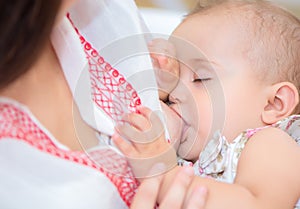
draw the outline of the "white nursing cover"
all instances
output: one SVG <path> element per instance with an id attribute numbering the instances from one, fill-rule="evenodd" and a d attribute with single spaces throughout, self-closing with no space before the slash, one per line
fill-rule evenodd
<path id="1" fill-rule="evenodd" d="M 100 55 L 109 64 L 120 73 L 133 88 L 137 92 L 142 104 L 149 107 L 154 110 L 160 110 L 158 99 L 157 88 L 151 61 L 148 55 L 147 46 L 144 35 L 138 35 L 148 32 L 135 4 L 132 0 L 80 0 L 70 11 L 70 18 L 74 25 L 85 39 Z M 82 116 L 87 123 L 101 132 L 110 135 L 113 133 L 116 120 L 114 116 L 115 109 L 118 108 L 123 112 L 127 112 L 131 109 L 119 97 L 123 97 L 124 92 L 117 92 L 122 86 L 115 86 L 115 89 L 110 89 L 109 85 L 115 81 L 107 80 L 107 75 L 91 74 L 91 60 L 87 63 L 86 55 L 83 50 L 83 45 L 79 42 L 79 37 L 76 33 L 67 16 L 56 29 L 52 37 L 52 41 L 59 58 L 69 85 L 71 89 Z M 105 111 L 94 101 L 100 98 L 95 95 L 95 89 L 102 91 L 97 93 L 108 96 L 107 102 L 112 104 L 100 104 L 114 110 Z M 99 71 L 104 71 L 105 65 L 98 64 Z M 97 60 L 92 64 L 97 64 Z M 110 95 L 113 90 L 114 95 Z M 128 85 L 123 84 L 124 88 Z"/>

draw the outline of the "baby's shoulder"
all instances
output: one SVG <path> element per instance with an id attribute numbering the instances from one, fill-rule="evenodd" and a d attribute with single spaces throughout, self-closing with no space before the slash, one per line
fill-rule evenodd
<path id="1" fill-rule="evenodd" d="M 273 124 L 273 127 L 275 127 L 282 130 L 292 137 L 300 146 L 300 115 L 292 115 L 284 119 L 277 122 L 278 123 Z"/>
<path id="2" fill-rule="evenodd" d="M 269 127 L 261 130 L 254 134 L 248 142 L 244 149 L 240 161 L 240 163 L 246 162 L 244 160 L 250 159 L 256 161 L 263 159 L 264 163 L 273 164 L 281 164 L 282 168 L 291 169 L 290 166 L 294 167 L 293 171 L 297 167 L 299 173 L 300 171 L 300 166 L 299 162 L 300 156 L 300 147 L 297 143 L 294 138 L 293 138 L 285 131 L 276 127 Z"/>
<path id="3" fill-rule="evenodd" d="M 255 143 L 264 144 L 268 146 L 270 142 L 270 144 L 278 143 L 282 143 L 286 146 L 290 144 L 294 145 L 296 141 L 300 146 L 300 115 L 292 115 L 288 117 L 283 119 L 272 125 L 267 126 L 254 129 L 250 129 L 241 134 L 241 138 L 245 138 L 245 140 L 247 143 L 251 142 Z"/>
<path id="4" fill-rule="evenodd" d="M 241 154 L 237 168 L 235 183 L 243 185 L 253 191 L 259 192 L 262 196 L 265 194 L 273 194 L 274 196 L 283 195 L 282 191 L 287 191 L 282 197 L 282 201 L 289 201 L 299 199 L 300 190 L 299 186 L 300 182 L 299 176 L 300 172 L 300 166 L 299 162 L 300 156 L 300 147 L 292 137 L 283 130 L 275 127 L 269 127 L 261 130 L 254 134 L 250 139 Z"/>
<path id="5" fill-rule="evenodd" d="M 247 145 L 245 148 L 253 146 L 258 147 L 264 147 L 267 149 L 265 150 L 275 149 L 278 145 L 280 149 L 286 148 L 290 148 L 295 147 L 300 148 L 300 146 L 297 146 L 297 143 L 294 138 L 285 131 L 276 127 L 269 127 L 262 129 L 251 136 L 252 137 L 248 140 Z"/>

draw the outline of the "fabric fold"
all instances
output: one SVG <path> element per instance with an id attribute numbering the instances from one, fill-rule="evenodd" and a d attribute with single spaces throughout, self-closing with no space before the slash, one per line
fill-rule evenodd
<path id="1" fill-rule="evenodd" d="M 101 132 L 110 135 L 114 132 L 114 126 L 121 114 L 135 110 L 139 98 L 142 105 L 149 107 L 153 110 L 161 110 L 158 98 L 156 81 L 152 68 L 152 64 L 148 52 L 146 40 L 151 37 L 141 17 L 135 4 L 132 0 L 125 0 L 121 1 L 115 0 L 79 0 L 77 4 L 71 8 L 68 15 L 64 19 L 54 30 L 52 36 L 52 42 L 61 64 L 67 81 L 83 119 L 91 126 Z M 100 59 L 92 56 L 97 53 L 106 64 L 101 63 Z M 112 72 L 106 67 L 111 66 Z M 91 51 L 88 51 L 87 47 L 91 47 Z M 113 78 L 117 74 L 117 79 Z M 160 117 L 163 118 L 161 113 Z"/>

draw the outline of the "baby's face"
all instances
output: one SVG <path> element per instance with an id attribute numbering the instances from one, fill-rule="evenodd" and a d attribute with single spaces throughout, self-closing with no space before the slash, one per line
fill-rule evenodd
<path id="1" fill-rule="evenodd" d="M 231 21 L 222 16 L 213 15 L 209 16 L 192 16 L 187 19 L 175 30 L 171 39 L 176 46 L 177 54 L 180 63 L 180 82 L 170 95 L 170 100 L 175 103 L 170 106 L 182 117 L 185 123 L 181 141 L 177 154 L 186 159 L 194 160 L 198 158 L 200 152 L 216 130 L 221 130 L 223 135 L 230 141 L 245 129 L 262 125 L 260 118 L 261 111 L 265 104 L 263 99 L 265 86 L 257 78 L 252 67 L 247 61 L 243 46 L 244 40 L 243 34 L 237 26 Z"/>

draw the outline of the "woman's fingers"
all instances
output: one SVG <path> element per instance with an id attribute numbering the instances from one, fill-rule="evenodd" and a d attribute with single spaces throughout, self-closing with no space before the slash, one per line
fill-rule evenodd
<path id="1" fill-rule="evenodd" d="M 187 205 L 183 208 L 192 209 L 204 209 L 208 193 L 207 188 L 206 188 L 202 186 L 197 186 L 192 193 L 190 197 L 186 200 L 185 205 Z"/>
<path id="2" fill-rule="evenodd" d="M 160 204 L 161 209 L 162 208 L 179 209 L 183 208 L 183 206 L 189 186 L 192 181 L 194 175 L 192 167 L 182 167 L 177 174 L 171 186 L 167 192 L 167 193 Z"/>
<path id="3" fill-rule="evenodd" d="M 159 204 L 159 208 L 166 209 L 180 209 L 184 208 L 189 209 L 204 209 L 205 204 L 207 196 L 207 188 L 200 186 L 196 187 L 192 193 L 190 197 L 185 197 L 188 192 L 189 186 L 192 181 L 193 177 L 193 169 L 190 167 L 185 167 L 180 169 L 175 178 L 172 184 L 163 199 L 161 203 Z M 153 209 L 157 203 L 157 198 L 160 191 L 163 179 L 160 175 L 159 177 L 155 177 L 144 180 L 140 186 L 135 196 L 132 204 L 130 208 L 133 209 L 137 209 L 141 208 L 148 209 Z"/>
<path id="4" fill-rule="evenodd" d="M 163 175 L 159 175 L 159 176 L 148 178 L 143 180 L 143 181 L 139 187 L 137 192 L 131 205 L 130 209 L 141 209 L 139 208 L 148 209 L 154 209 L 157 202 L 157 197 L 159 193 L 161 182 L 162 184 Z M 165 166 L 163 164 L 159 163 L 153 166 L 148 174 L 148 176 L 152 176 L 161 173 L 165 170 Z"/>
<path id="5" fill-rule="evenodd" d="M 160 178 L 154 177 L 155 178 L 150 178 L 143 181 L 143 182 L 140 186 L 135 196 L 130 208 L 133 209 L 142 209 L 140 208 L 147 209 L 152 209 L 154 208 L 156 203 L 157 197 L 159 191 L 161 180 Z"/>

